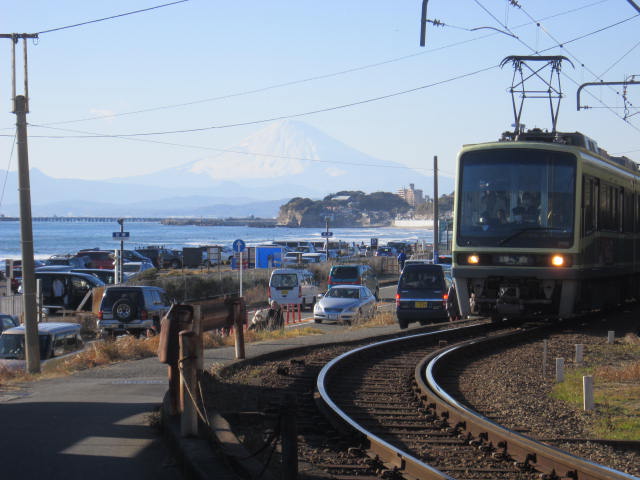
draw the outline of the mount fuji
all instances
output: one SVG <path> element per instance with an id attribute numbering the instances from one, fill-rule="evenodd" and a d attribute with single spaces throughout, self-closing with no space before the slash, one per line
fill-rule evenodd
<path id="1" fill-rule="evenodd" d="M 432 178 L 395 162 L 379 160 L 350 147 L 310 125 L 297 121 L 286 120 L 272 123 L 246 138 L 236 146 L 215 155 L 189 162 L 180 166 L 141 176 L 115 179 L 111 182 L 143 185 L 166 188 L 171 187 L 210 188 L 217 196 L 236 195 L 264 200 L 282 198 L 283 192 L 290 196 L 320 197 L 342 190 L 361 190 L 367 193 L 378 191 L 395 191 L 399 188 L 413 183 L 426 191 L 434 183 Z M 451 191 L 454 181 L 443 178 L 442 191 Z"/>
<path id="2" fill-rule="evenodd" d="M 287 120 L 268 124 L 233 147 L 222 150 L 218 154 L 194 160 L 179 166 L 137 176 L 104 180 L 59 179 L 50 177 L 35 168 L 30 170 L 33 214 L 39 216 L 63 215 L 96 216 L 122 215 L 123 208 L 133 216 L 208 216 L 212 217 L 245 216 L 276 217 L 280 205 L 297 196 L 317 199 L 342 190 L 383 191 L 393 192 L 412 183 L 428 192 L 433 182 L 432 177 L 424 175 L 401 164 L 377 159 L 358 151 L 305 123 Z M 18 211 L 17 186 L 17 172 L 8 172 L 4 200 L 0 206 L 0 214 L 15 216 Z M 440 192 L 453 191 L 453 180 L 441 177 Z"/>

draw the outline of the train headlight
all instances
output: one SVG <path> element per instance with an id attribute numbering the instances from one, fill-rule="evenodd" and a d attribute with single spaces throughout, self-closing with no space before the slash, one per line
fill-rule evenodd
<path id="1" fill-rule="evenodd" d="M 468 264 L 472 264 L 474 265 L 479 263 L 480 259 L 478 255 L 472 254 L 473 255 L 469 255 L 467 259 Z"/>
<path id="2" fill-rule="evenodd" d="M 565 257 L 562 255 L 556 254 L 551 257 L 551 264 L 556 267 L 560 267 L 565 266 L 566 262 Z"/>

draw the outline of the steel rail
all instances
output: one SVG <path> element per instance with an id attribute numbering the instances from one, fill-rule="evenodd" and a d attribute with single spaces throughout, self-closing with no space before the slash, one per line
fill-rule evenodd
<path id="1" fill-rule="evenodd" d="M 546 474 L 551 478 L 570 478 L 576 480 L 633 480 L 638 478 L 573 455 L 520 434 L 504 427 L 468 408 L 450 396 L 438 383 L 436 379 L 439 372 L 445 369 L 444 361 L 462 355 L 463 350 L 468 357 L 469 349 L 492 345 L 508 337 L 526 335 L 526 331 L 502 334 L 482 339 L 474 339 L 445 349 L 428 356 L 416 367 L 416 381 L 423 400 L 451 427 L 464 431 L 469 435 L 468 440 L 487 447 L 498 450 L 500 455 L 517 460 L 524 467 L 531 467 Z"/>
<path id="2" fill-rule="evenodd" d="M 369 431 L 351 418 L 331 399 L 326 387 L 326 383 L 335 370 L 334 367 L 348 358 L 368 350 L 397 343 L 431 337 L 436 341 L 441 335 L 476 329 L 480 330 L 487 325 L 474 325 L 470 326 L 413 335 L 379 342 L 354 349 L 335 358 L 325 365 L 318 376 L 316 386 L 319 399 L 318 404 L 319 408 L 331 417 L 336 418 L 350 429 L 354 430 L 364 437 L 367 449 L 371 451 L 374 455 L 384 463 L 400 470 L 405 478 L 411 478 L 427 480 L 455 480 L 454 478 L 438 470 L 396 447 Z"/>

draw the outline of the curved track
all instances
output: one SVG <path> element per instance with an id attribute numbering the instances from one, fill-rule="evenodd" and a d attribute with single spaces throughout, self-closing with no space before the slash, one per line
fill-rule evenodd
<path id="1" fill-rule="evenodd" d="M 318 404 L 341 430 L 356 433 L 367 448 L 369 455 L 383 462 L 386 466 L 405 478 L 436 479 L 554 479 L 558 478 L 619 480 L 636 478 L 570 455 L 506 429 L 469 409 L 451 397 L 438 382 L 440 375 L 451 367 L 447 363 L 463 356 L 469 358 L 475 348 L 484 348 L 494 342 L 506 345 L 532 333 L 524 329 L 503 329 L 499 332 L 495 326 L 485 325 L 434 332 L 381 342 L 354 350 L 336 358 L 324 367 L 317 380 Z M 456 344 L 447 348 L 447 342 Z"/>

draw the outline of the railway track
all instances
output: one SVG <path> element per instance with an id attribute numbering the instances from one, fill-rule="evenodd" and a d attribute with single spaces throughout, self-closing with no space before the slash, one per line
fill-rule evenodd
<path id="1" fill-rule="evenodd" d="M 635 477 L 589 462 L 511 431 L 474 412 L 448 394 L 443 384 L 453 364 L 462 358 L 474 355 L 471 351 L 499 343 L 505 345 L 532 333 L 524 329 L 508 329 L 496 330 L 495 326 L 472 326 L 390 340 L 359 348 L 335 358 L 321 370 L 317 382 L 317 402 L 336 428 L 354 435 L 366 449 L 369 456 L 383 465 L 392 476 L 421 479 L 560 479 L 621 480 Z M 456 346 L 444 347 L 445 342 L 455 342 Z"/>

